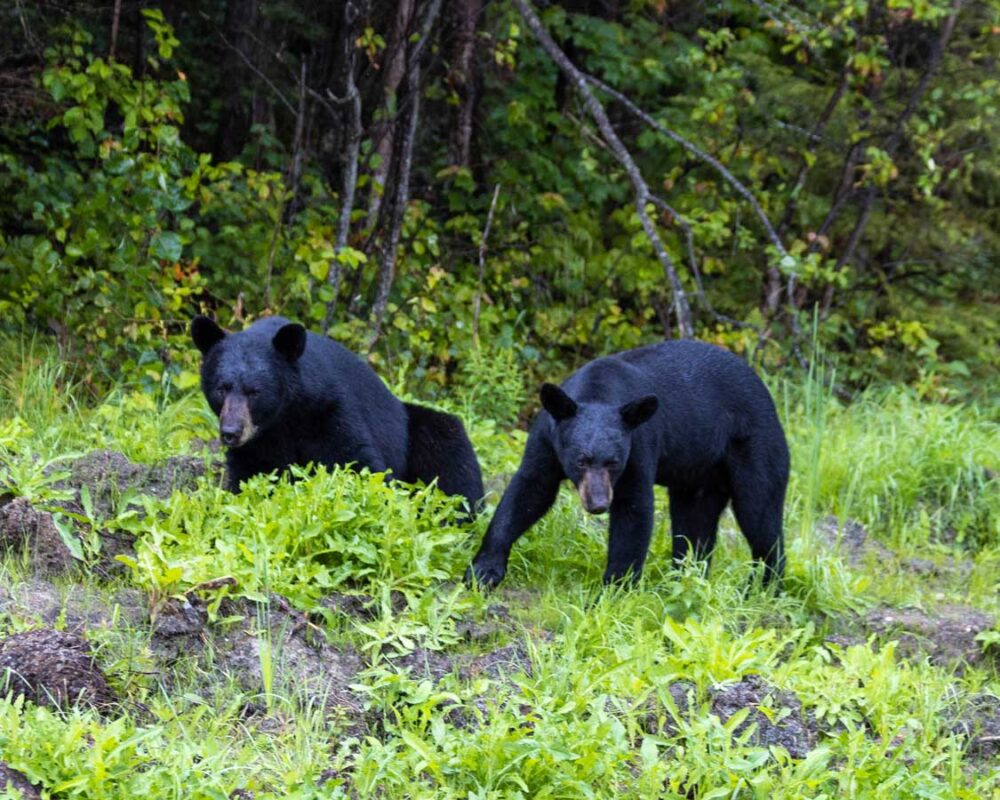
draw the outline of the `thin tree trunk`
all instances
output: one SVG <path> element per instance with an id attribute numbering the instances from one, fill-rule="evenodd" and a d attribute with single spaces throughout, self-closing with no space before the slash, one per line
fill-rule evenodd
<path id="1" fill-rule="evenodd" d="M 120 24 L 122 0 L 115 0 L 110 38 L 109 57 L 109 61 L 114 61 Z"/>
<path id="2" fill-rule="evenodd" d="M 479 350 L 479 325 L 480 311 L 485 275 L 485 260 L 487 243 L 500 190 L 499 182 L 495 187 L 478 250 L 478 283 L 473 305 L 473 345 L 475 349 Z"/>
<path id="3" fill-rule="evenodd" d="M 467 168 L 471 165 L 471 148 L 474 113 L 477 97 L 477 73 L 475 59 L 476 32 L 478 19 L 482 9 L 482 0 L 455 0 L 455 19 L 456 23 L 453 67 L 449 79 L 452 87 L 459 97 L 459 101 L 450 146 L 451 164 Z"/>
<path id="4" fill-rule="evenodd" d="M 373 134 L 374 148 L 374 164 L 369 200 L 368 223 L 370 228 L 374 228 L 377 222 L 391 165 L 398 114 L 398 91 L 403 79 L 407 62 L 407 43 L 415 9 L 415 0 L 399 0 L 388 47 L 382 88 L 383 102 L 380 121 L 374 126 Z"/>
<path id="5" fill-rule="evenodd" d="M 342 168 L 341 203 L 335 240 L 334 255 L 327 277 L 332 293 L 323 321 L 323 331 L 327 330 L 335 319 L 343 271 L 339 256 L 348 242 L 355 199 L 362 128 L 361 114 L 362 110 L 360 94 L 355 83 L 356 49 L 354 43 L 355 21 L 357 17 L 357 11 L 352 2 L 346 2 L 344 10 L 343 32 L 344 52 L 344 95 L 339 101 L 347 106 L 347 126 Z"/>
<path id="6" fill-rule="evenodd" d="M 412 162 L 412 155 L 419 115 L 421 95 L 421 59 L 440 11 L 442 0 L 430 0 L 419 38 L 406 61 L 408 110 L 403 138 L 399 144 L 399 154 L 396 160 L 396 190 L 394 194 L 389 232 L 382 248 L 373 314 L 372 332 L 369 339 L 368 350 L 372 349 L 379 338 L 395 273 L 395 265 L 401 231 L 409 200 L 409 187 Z"/>

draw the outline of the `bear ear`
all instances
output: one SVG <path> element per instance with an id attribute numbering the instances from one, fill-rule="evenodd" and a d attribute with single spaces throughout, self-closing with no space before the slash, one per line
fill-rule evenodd
<path id="1" fill-rule="evenodd" d="M 546 382 L 541 388 L 540 393 L 541 402 L 546 411 L 558 422 L 573 417 L 577 412 L 577 405 L 560 387 Z"/>
<path id="2" fill-rule="evenodd" d="M 650 419 L 657 412 L 659 405 L 658 398 L 654 395 L 648 395 L 640 399 L 621 406 L 620 413 L 623 421 L 629 429 L 635 429 Z"/>
<path id="3" fill-rule="evenodd" d="M 291 363 L 296 362 L 303 354 L 306 344 L 306 331 L 302 325 L 295 323 L 290 323 L 281 327 L 274 336 L 272 340 L 273 345 L 278 352 Z"/>
<path id="4" fill-rule="evenodd" d="M 203 354 L 207 354 L 217 343 L 226 337 L 226 333 L 212 320 L 207 317 L 200 315 L 191 320 L 190 331 L 193 342 Z"/>

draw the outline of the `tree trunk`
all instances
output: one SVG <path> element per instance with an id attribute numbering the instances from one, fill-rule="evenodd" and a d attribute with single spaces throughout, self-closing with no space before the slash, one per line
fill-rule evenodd
<path id="1" fill-rule="evenodd" d="M 225 42 L 221 72 L 224 96 L 214 150 L 216 157 L 220 160 L 231 160 L 241 153 L 248 139 L 250 124 L 265 113 L 263 108 L 257 108 L 256 91 L 246 92 L 248 82 L 253 87 L 257 84 L 245 66 L 241 55 L 255 64 L 256 54 L 252 34 L 257 24 L 259 15 L 258 0 L 226 0 L 226 7 L 223 34 Z M 248 108 L 247 97 L 249 93 L 253 97 L 252 106 Z"/>
<path id="2" fill-rule="evenodd" d="M 455 24 L 453 65 L 449 78 L 451 86 L 458 96 L 459 104 L 456 110 L 450 145 L 450 160 L 453 165 L 467 168 L 471 167 L 471 149 L 474 114 L 478 93 L 478 71 L 475 58 L 477 24 L 482 8 L 482 0 L 455 0 L 454 8 Z"/>
<path id="3" fill-rule="evenodd" d="M 380 113 L 380 119 L 373 128 L 374 158 L 368 216 L 369 228 L 376 225 L 382 203 L 382 199 L 391 166 L 398 113 L 397 96 L 406 68 L 407 43 L 414 16 L 416 0 L 399 0 L 384 64 L 384 75 L 382 87 L 383 104 Z"/>

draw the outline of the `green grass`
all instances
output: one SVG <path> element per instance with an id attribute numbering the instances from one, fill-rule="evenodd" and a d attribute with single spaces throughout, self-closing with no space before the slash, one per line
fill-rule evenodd
<path id="1" fill-rule="evenodd" d="M 584 515 L 568 490 L 547 517 L 516 545 L 505 584 L 493 596 L 466 590 L 459 581 L 490 515 L 468 530 L 454 524 L 454 504 L 433 490 L 387 486 L 380 477 L 337 470 L 294 483 L 257 479 L 239 496 L 229 495 L 210 479 L 165 501 L 146 500 L 143 516 L 122 513 L 116 524 L 138 536 L 135 559 L 110 584 L 85 570 L 80 580 L 110 600 L 121 589 L 140 589 L 156 609 L 202 582 L 228 575 L 236 584 L 205 596 L 217 631 L 233 630 L 231 599 L 259 601 L 251 615 L 259 632 L 260 686 L 242 686 L 224 673 L 220 637 L 168 664 L 154 657 L 148 625 L 129 625 L 122 614 L 87 634 L 125 705 L 105 720 L 87 709 L 61 713 L 0 700 L 0 756 L 58 798 L 226 798 L 234 789 L 249 788 L 259 797 L 396 797 L 999 798 L 995 766 L 963 758 L 964 740 L 951 732 L 960 703 L 973 693 L 1000 693 L 995 666 L 956 669 L 899 657 L 893 645 L 874 639 L 844 646 L 826 641 L 832 630 L 856 630 L 855 615 L 874 605 L 967 603 L 999 616 L 1000 499 L 985 470 L 1000 470 L 1000 425 L 972 406 L 920 403 L 903 389 L 872 390 L 848 406 L 834 400 L 820 383 L 772 383 L 794 455 L 787 518 L 789 569 L 785 592 L 777 597 L 747 590 L 749 552 L 728 512 L 709 577 L 696 565 L 670 569 L 665 495 L 657 498 L 657 529 L 646 573 L 635 589 L 601 590 L 606 536 L 604 524 Z M 211 439 L 215 425 L 197 393 L 157 399 L 122 388 L 95 403 L 51 355 L 36 346 L 11 349 L 0 385 L 0 480 L 3 490 L 52 507 L 65 500 L 44 468 L 98 447 L 118 450 L 141 463 L 188 451 L 194 437 Z M 360 719 L 328 716 L 317 699 L 284 678 L 281 643 L 271 632 L 272 592 L 312 615 L 332 648 L 357 650 L 369 665 L 351 681 L 363 708 Z M 755 675 L 797 698 L 821 731 L 806 759 L 754 744 L 736 716 L 725 723 L 711 713 L 711 689 Z M 530 669 L 459 676 L 457 667 L 437 682 L 394 666 L 392 656 L 417 650 L 474 659 L 510 645 L 524 651 Z M 489 397 L 479 393 L 455 404 L 465 415 L 488 477 L 516 468 L 524 438 L 481 417 Z M 895 560 L 868 559 L 854 568 L 815 532 L 817 521 L 829 515 L 861 521 Z M 321 605 L 331 591 L 371 597 L 372 618 L 353 617 Z M 908 573 L 899 564 L 913 556 L 967 565 L 967 572 Z M 20 586 L 29 578 L 22 554 L 10 552 L 0 564 L 2 586 Z M 481 638 L 466 638 L 463 623 L 487 624 L 497 603 L 506 608 L 504 622 Z M 10 609 L 0 616 L 0 634 L 31 628 L 31 617 Z M 679 713 L 668 687 L 680 680 L 690 686 L 691 715 Z"/>

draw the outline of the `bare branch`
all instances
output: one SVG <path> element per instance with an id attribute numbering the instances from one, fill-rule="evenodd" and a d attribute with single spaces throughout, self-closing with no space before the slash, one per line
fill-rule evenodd
<path id="1" fill-rule="evenodd" d="M 519 12 L 549 55 L 570 81 L 576 86 L 616 159 L 626 171 L 632 184 L 636 210 L 643 228 L 664 270 L 672 291 L 679 335 L 686 339 L 693 335 L 691 313 L 686 294 L 678 276 L 676 269 L 646 209 L 647 203 L 651 202 L 651 193 L 636 164 L 614 130 L 601 103 L 595 97 L 588 84 L 588 76 L 576 68 L 555 42 L 544 27 L 528 0 L 514 0 Z"/>
<path id="2" fill-rule="evenodd" d="M 624 94 L 606 84 L 596 77 L 583 74 L 584 79 L 619 101 L 627 110 L 653 128 L 677 143 L 697 158 L 713 167 L 753 208 L 772 243 L 782 256 L 787 255 L 787 251 L 759 202 L 750 190 L 738 179 L 718 160 L 673 130 L 668 128 L 638 106 Z"/>

